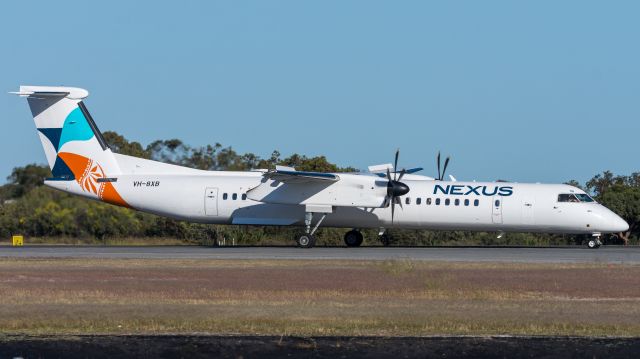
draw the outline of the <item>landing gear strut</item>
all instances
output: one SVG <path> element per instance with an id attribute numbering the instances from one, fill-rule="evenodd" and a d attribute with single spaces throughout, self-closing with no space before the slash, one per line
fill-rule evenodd
<path id="1" fill-rule="evenodd" d="M 357 247 L 361 245 L 363 241 L 363 236 L 361 232 L 355 229 L 353 229 L 345 234 L 344 239 L 345 244 L 349 247 Z"/>
<path id="2" fill-rule="evenodd" d="M 311 228 L 312 221 L 314 212 L 306 211 L 305 214 L 305 232 L 297 236 L 296 241 L 300 248 L 310 248 L 314 247 L 316 240 L 314 234 L 324 219 L 326 218 L 327 214 L 326 212 L 322 213 L 321 217 L 313 228 Z"/>

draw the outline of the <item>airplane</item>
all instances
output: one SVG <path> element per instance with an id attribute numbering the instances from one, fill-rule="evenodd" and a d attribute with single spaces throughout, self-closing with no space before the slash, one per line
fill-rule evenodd
<path id="1" fill-rule="evenodd" d="M 438 177 L 415 175 L 422 168 L 398 169 L 398 151 L 394 163 L 369 167 L 369 173 L 326 173 L 299 171 L 292 167 L 278 166 L 273 169 L 245 171 L 210 171 L 194 169 L 115 153 L 109 147 L 88 111 L 83 101 L 89 94 L 87 90 L 71 87 L 21 86 L 18 92 L 11 92 L 27 99 L 53 176 L 44 181 L 45 185 L 65 192 L 108 203 L 175 219 L 210 224 L 280 226 L 298 226 L 303 228 L 296 238 L 298 247 L 311 248 L 316 244 L 315 233 L 320 226 L 353 228 L 344 235 L 345 246 L 358 248 L 363 242 L 362 228 L 379 228 L 379 238 L 386 247 L 391 239 L 386 229 L 406 228 L 411 229 L 485 231 L 582 234 L 588 236 L 588 248 L 599 248 L 601 234 L 626 231 L 629 225 L 619 216 L 594 200 L 581 189 L 564 184 L 457 181 L 452 175 L 446 181 L 444 177 L 449 158 L 445 162 L 441 173 L 438 153 Z"/>

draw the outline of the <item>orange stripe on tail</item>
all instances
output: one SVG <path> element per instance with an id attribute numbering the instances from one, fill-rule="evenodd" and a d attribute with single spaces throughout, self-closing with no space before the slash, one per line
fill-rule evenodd
<path id="1" fill-rule="evenodd" d="M 93 193 L 97 195 L 99 199 L 105 202 L 124 207 L 130 208 L 130 206 L 119 194 L 111 182 L 98 182 L 98 179 L 106 177 L 101 166 L 96 162 L 83 156 L 77 154 L 65 152 L 57 154 L 67 165 L 70 168 L 83 191 Z"/>

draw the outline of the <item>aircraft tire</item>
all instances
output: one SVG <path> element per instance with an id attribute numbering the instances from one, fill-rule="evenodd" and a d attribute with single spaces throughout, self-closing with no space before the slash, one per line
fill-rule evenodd
<path id="1" fill-rule="evenodd" d="M 347 232 L 344 237 L 344 241 L 347 247 L 356 247 L 360 246 L 363 242 L 363 236 L 361 232 L 356 230 L 352 230 L 348 232 Z"/>
<path id="2" fill-rule="evenodd" d="M 390 244 L 391 240 L 390 236 L 385 233 L 386 234 L 384 234 L 380 236 L 380 240 L 382 244 L 384 247 L 388 247 Z"/>
<path id="3" fill-rule="evenodd" d="M 596 249 L 600 247 L 600 245 L 599 241 L 595 238 L 591 238 L 587 240 L 587 247 L 590 249 Z"/>
<path id="4" fill-rule="evenodd" d="M 314 236 L 306 234 L 302 234 L 297 237 L 296 241 L 298 245 L 298 247 L 303 248 L 310 248 L 314 247 L 316 240 Z"/>

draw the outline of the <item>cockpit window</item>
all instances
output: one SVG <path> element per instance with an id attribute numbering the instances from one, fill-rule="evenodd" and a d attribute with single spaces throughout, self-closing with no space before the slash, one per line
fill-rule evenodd
<path id="1" fill-rule="evenodd" d="M 558 202 L 569 202 L 573 203 L 586 202 L 592 202 L 594 201 L 591 197 L 586 194 L 575 194 L 572 193 L 568 194 L 559 194 L 558 197 Z"/>
<path id="2" fill-rule="evenodd" d="M 583 194 L 578 193 L 574 195 L 582 202 L 594 202 L 594 199 L 590 196 L 587 194 L 583 193 Z"/>
<path id="3" fill-rule="evenodd" d="M 574 203 L 580 202 L 578 198 L 573 194 L 559 194 L 558 197 L 558 202 L 576 202 Z"/>

